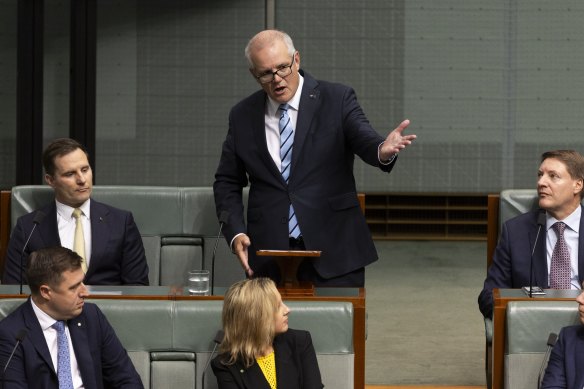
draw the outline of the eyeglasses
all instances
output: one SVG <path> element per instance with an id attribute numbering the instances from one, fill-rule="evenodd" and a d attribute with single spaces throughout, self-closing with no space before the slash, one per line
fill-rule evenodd
<path id="1" fill-rule="evenodd" d="M 294 55 L 292 61 L 289 65 L 285 65 L 280 67 L 274 72 L 268 71 L 260 75 L 254 77 L 262 84 L 271 83 L 274 79 L 276 74 L 283 79 L 292 73 L 292 67 L 295 61 Z"/>

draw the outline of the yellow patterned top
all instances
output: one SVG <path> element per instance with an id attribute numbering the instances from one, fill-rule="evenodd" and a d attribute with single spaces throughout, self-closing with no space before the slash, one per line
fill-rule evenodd
<path id="1" fill-rule="evenodd" d="M 272 389 L 277 389 L 276 371 L 275 360 L 275 355 L 273 351 L 271 353 L 265 356 L 256 358 L 256 360 L 262 371 L 271 388 Z"/>

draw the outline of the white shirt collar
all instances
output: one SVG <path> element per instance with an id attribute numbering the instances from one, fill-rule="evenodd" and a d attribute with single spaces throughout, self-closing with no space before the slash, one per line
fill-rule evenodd
<path id="1" fill-rule="evenodd" d="M 31 297 L 30 301 L 32 305 L 33 310 L 38 320 L 42 330 L 44 331 L 50 328 L 57 321 L 41 309 L 36 305 Z"/>
<path id="2" fill-rule="evenodd" d="M 75 208 L 69 206 L 62 203 L 55 199 L 56 204 L 57 212 L 62 219 L 67 220 L 72 220 L 73 218 L 72 213 Z M 90 218 L 90 198 L 79 207 L 84 215 L 89 221 Z"/>
<path id="3" fill-rule="evenodd" d="M 577 233 L 579 232 L 580 221 L 581 217 L 582 207 L 578 206 L 572 213 L 563 220 L 560 220 L 569 228 Z M 546 225 L 546 230 L 549 230 L 555 223 L 559 221 L 555 218 L 547 214 Z"/>

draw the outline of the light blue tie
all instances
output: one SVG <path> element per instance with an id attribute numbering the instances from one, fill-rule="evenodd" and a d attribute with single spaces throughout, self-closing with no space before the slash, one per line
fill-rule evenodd
<path id="1" fill-rule="evenodd" d="M 289 104 L 281 104 L 279 108 L 281 112 L 279 123 L 280 137 L 280 141 L 281 173 L 286 183 L 288 183 L 291 167 L 292 154 L 294 135 L 294 130 L 288 112 Z M 288 225 L 289 227 L 289 236 L 296 238 L 300 237 L 300 230 L 292 204 L 290 204 L 289 211 Z"/>
<path id="2" fill-rule="evenodd" d="M 68 339 L 65 330 L 65 323 L 62 321 L 57 321 L 52 326 L 57 332 L 58 356 L 58 363 L 57 372 L 59 384 L 59 389 L 73 389 L 71 370 L 70 357 Z"/>

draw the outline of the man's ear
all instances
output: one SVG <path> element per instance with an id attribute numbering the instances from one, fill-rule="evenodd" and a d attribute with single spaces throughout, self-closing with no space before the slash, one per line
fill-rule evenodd
<path id="1" fill-rule="evenodd" d="M 49 186 L 54 187 L 53 184 L 53 177 L 51 175 L 47 174 L 45 174 L 44 177 L 45 181 Z"/>
<path id="2" fill-rule="evenodd" d="M 48 300 L 52 299 L 51 298 L 51 289 L 48 285 L 42 284 L 39 289 L 39 293 L 43 299 Z"/>
<path id="3" fill-rule="evenodd" d="M 576 194 L 580 194 L 582 191 L 584 187 L 584 181 L 581 179 L 580 179 L 576 181 L 575 186 Z"/>

